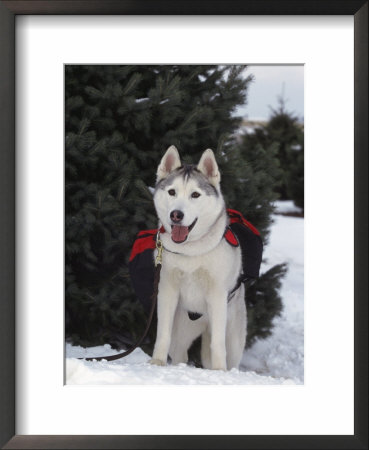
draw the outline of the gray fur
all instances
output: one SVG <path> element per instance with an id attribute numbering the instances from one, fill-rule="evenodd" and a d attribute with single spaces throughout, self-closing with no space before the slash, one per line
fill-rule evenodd
<path id="1" fill-rule="evenodd" d="M 155 191 L 159 189 L 165 190 L 168 186 L 172 185 L 175 178 L 182 176 L 186 182 L 190 178 L 195 179 L 199 187 L 206 195 L 210 196 L 212 195 L 217 196 L 219 195 L 217 190 L 208 180 L 196 167 L 196 166 L 191 164 L 187 164 L 182 166 L 170 173 L 167 177 L 162 179 L 157 183 L 155 187 Z"/>

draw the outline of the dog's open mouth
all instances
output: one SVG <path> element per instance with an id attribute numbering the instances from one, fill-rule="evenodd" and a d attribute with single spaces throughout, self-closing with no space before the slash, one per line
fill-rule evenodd
<path id="1" fill-rule="evenodd" d="M 171 236 L 172 240 L 176 243 L 183 243 L 187 238 L 190 232 L 193 228 L 197 221 L 197 217 L 190 226 L 175 225 L 171 225 L 172 230 L 171 232 Z"/>

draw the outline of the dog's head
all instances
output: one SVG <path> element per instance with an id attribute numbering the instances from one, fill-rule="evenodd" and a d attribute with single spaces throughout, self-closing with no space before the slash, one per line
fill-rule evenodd
<path id="1" fill-rule="evenodd" d="M 220 175 L 213 151 L 208 148 L 202 155 L 198 165 L 182 165 L 176 148 L 172 146 L 167 150 L 160 163 L 157 170 L 157 181 L 154 194 L 154 203 L 159 218 L 166 231 L 171 234 L 172 241 L 178 244 L 199 239 L 206 234 L 211 232 L 211 227 L 225 208 L 220 189 Z"/>

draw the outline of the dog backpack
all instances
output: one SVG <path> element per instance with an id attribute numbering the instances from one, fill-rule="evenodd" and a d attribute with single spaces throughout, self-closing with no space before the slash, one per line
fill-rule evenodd
<path id="1" fill-rule="evenodd" d="M 241 282 L 245 282 L 250 279 L 255 279 L 259 277 L 259 273 L 262 256 L 263 246 L 259 231 L 236 210 L 228 209 L 229 223 L 224 234 L 224 239 L 231 245 L 236 247 L 240 246 L 242 258 L 242 272 L 235 288 L 232 292 L 238 288 Z M 138 298 L 143 305 L 146 311 L 149 311 L 151 306 L 151 297 L 153 292 L 154 276 L 154 258 L 153 253 L 156 247 L 156 238 L 158 229 L 139 231 L 134 242 L 129 260 L 129 268 L 132 285 Z M 163 226 L 160 232 L 165 232 Z"/>

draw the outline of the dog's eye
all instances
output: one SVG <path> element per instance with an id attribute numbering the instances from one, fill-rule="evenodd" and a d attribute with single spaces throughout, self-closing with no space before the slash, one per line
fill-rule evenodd
<path id="1" fill-rule="evenodd" d="M 192 198 L 196 198 L 200 197 L 201 194 L 197 192 L 193 192 L 191 195 Z"/>
<path id="2" fill-rule="evenodd" d="M 170 189 L 168 192 L 168 193 L 170 196 L 174 196 L 175 194 L 175 190 L 174 189 Z"/>

